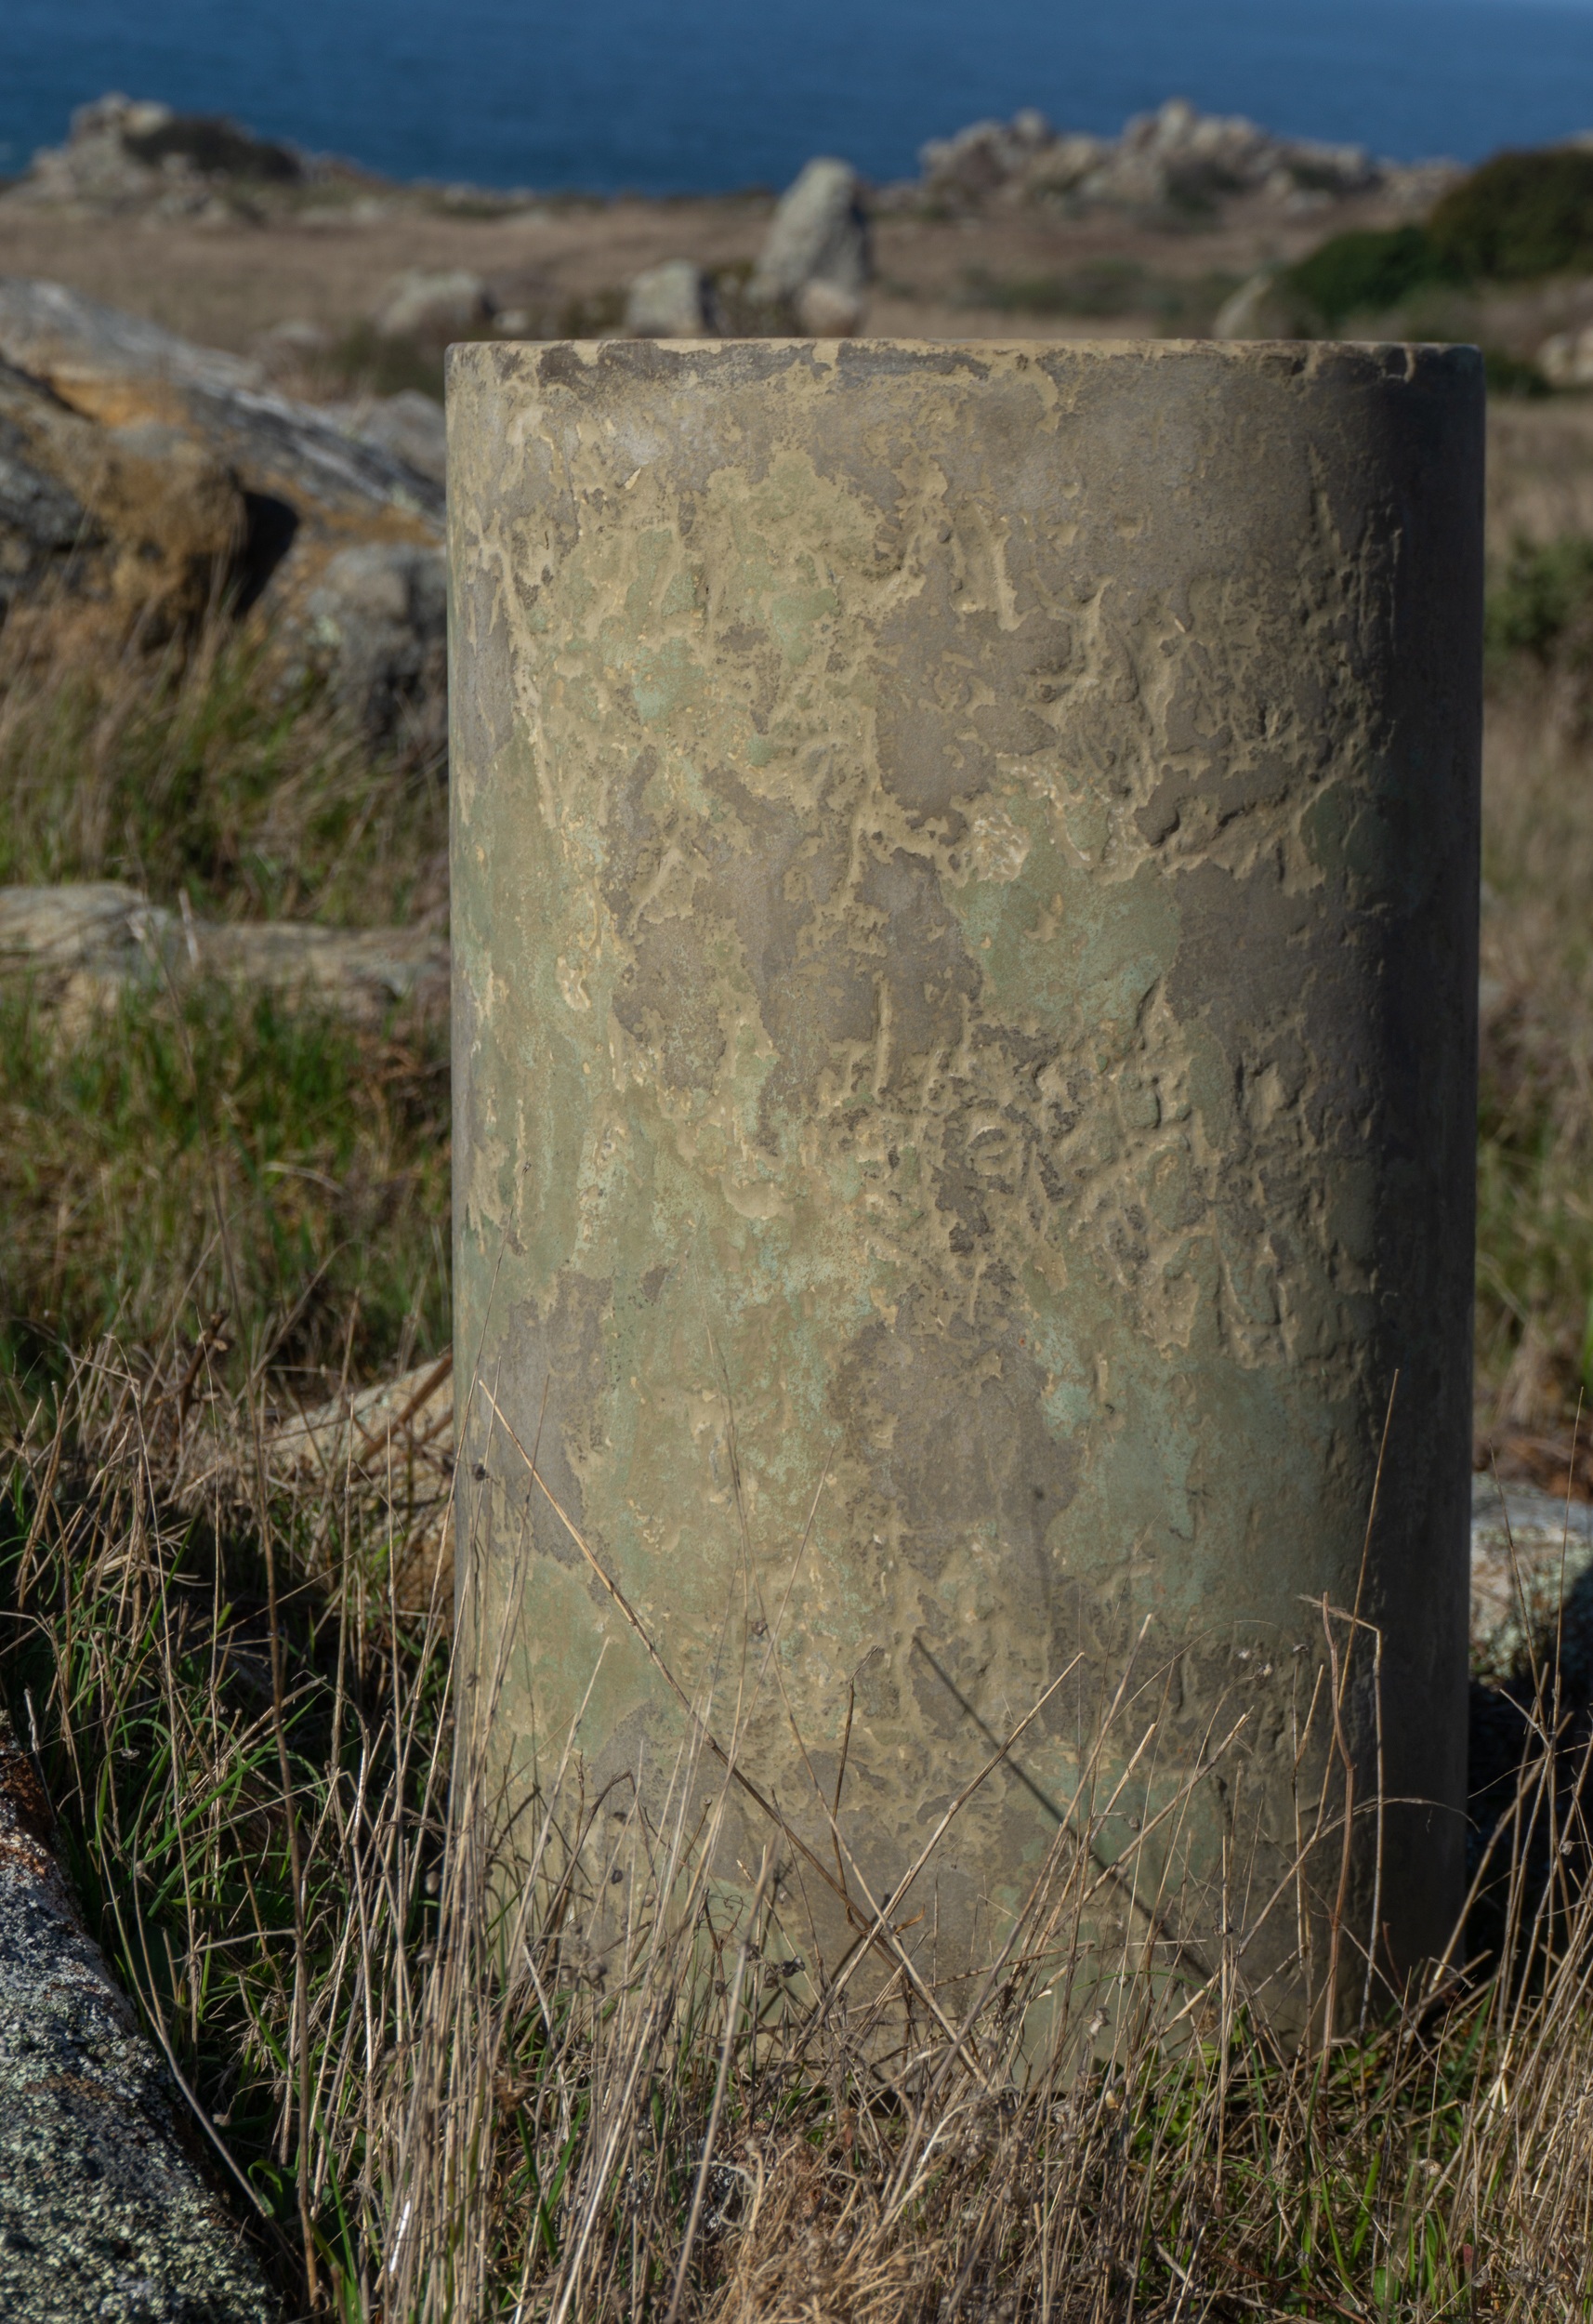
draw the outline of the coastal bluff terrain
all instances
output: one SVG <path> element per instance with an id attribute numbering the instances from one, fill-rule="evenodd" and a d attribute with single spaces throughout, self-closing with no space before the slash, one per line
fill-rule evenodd
<path id="1" fill-rule="evenodd" d="M 408 2146 L 404 2049 L 421 2021 L 441 2091 L 482 1995 L 441 1985 L 447 1728 L 440 1702 L 453 1622 L 454 1407 L 447 1244 L 450 1101 L 445 348 L 565 340 L 1464 340 L 1486 358 L 1488 640 L 1481 956 L 1482 1185 L 1471 1569 L 1472 1863 L 1479 1863 L 1534 1727 L 1537 1675 L 1561 1657 L 1567 1737 L 1593 1733 L 1593 1471 L 1579 1401 L 1592 1378 L 1585 892 L 1593 874 L 1593 151 L 1586 140 L 1466 168 L 1276 134 L 1175 99 L 1101 139 L 1023 112 L 927 144 L 911 180 L 870 185 L 842 154 L 816 154 L 791 186 L 673 200 L 392 181 L 218 119 L 109 94 L 0 191 L 0 1279 L 9 1630 L 0 1639 L 0 2088 L 16 2098 L 0 2146 L 0 2311 L 205 2324 L 324 2312 L 402 2315 L 423 2265 L 454 2266 L 436 2147 Z M 479 2099 L 487 2179 L 574 2250 L 564 2179 L 545 2174 L 546 2212 L 523 2199 L 540 2031 Z M 668 2170 L 627 2164 L 626 2202 L 700 2178 L 704 2244 L 735 2232 L 730 2196 L 707 2177 L 704 2101 Z M 556 1934 L 534 1965 L 589 1997 L 604 1973 Z M 1178 2314 L 1206 2247 L 1171 2237 L 1164 2313 Z M 783 2170 L 783 2129 L 724 2166 L 751 2187 Z M 139 1673 L 104 1710 L 97 1655 Z M 507 2228 L 507 2282 L 545 2267 Z M 845 2173 L 875 2133 L 846 2114 Z M 980 2315 L 1004 2324 L 994 2266 Z"/>

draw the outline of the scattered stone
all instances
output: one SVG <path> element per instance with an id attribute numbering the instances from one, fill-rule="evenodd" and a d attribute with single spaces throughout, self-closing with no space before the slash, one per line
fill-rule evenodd
<path id="1" fill-rule="evenodd" d="M 34 1767 L 0 1713 L 0 2314 L 33 2324 L 86 2324 L 91 2317 L 125 2324 L 271 2324 L 282 2313 L 213 2185 L 220 2159 L 205 2148 L 196 2112 L 138 2025 L 99 1948 L 85 1929 L 53 1849 L 53 1817 Z"/>
<path id="2" fill-rule="evenodd" d="M 719 337 L 722 326 L 711 276 L 691 260 L 668 261 L 646 270 L 632 280 L 627 292 L 623 328 L 627 337 L 670 339 Z"/>
<path id="3" fill-rule="evenodd" d="M 71 1032 L 130 991 L 210 980 L 313 1002 L 359 1024 L 378 1024 L 397 1001 L 432 1010 L 446 1006 L 450 955 L 446 941 L 427 929 L 340 931 L 297 922 L 208 923 L 152 905 L 144 893 L 124 883 L 106 881 L 0 888 L 0 976 L 27 975 L 46 1009 Z"/>
<path id="4" fill-rule="evenodd" d="M 354 711 L 368 733 L 391 733 L 407 709 L 427 698 L 441 701 L 446 650 L 447 572 L 443 551 L 428 546 L 371 542 L 339 551 L 329 560 L 304 604 L 305 631 L 310 656 L 328 674 L 335 697 Z"/>
<path id="5" fill-rule="evenodd" d="M 848 163 L 822 157 L 809 162 L 779 204 L 747 290 L 754 303 L 795 305 L 806 286 L 822 283 L 859 302 L 859 311 L 872 276 L 870 232 L 861 180 Z"/>
<path id="6" fill-rule="evenodd" d="M 1471 1535 L 1471 1664 L 1474 1676 L 1497 1683 L 1529 1674 L 1534 1657 L 1541 1668 L 1553 1662 L 1558 1634 L 1562 1663 L 1579 1693 L 1586 1695 L 1593 1688 L 1593 1506 L 1512 1483 L 1501 1487 L 1487 1474 L 1473 1479 Z"/>
<path id="7" fill-rule="evenodd" d="M 866 313 L 866 300 L 862 295 L 822 279 L 803 284 L 795 297 L 796 318 L 802 332 L 813 337 L 839 337 L 858 333 Z"/>
<path id="8" fill-rule="evenodd" d="M 1593 385 L 1593 324 L 1577 329 L 1558 333 L 1547 339 L 1538 350 L 1535 360 L 1540 370 L 1552 386 L 1559 388 L 1574 388 Z"/>
<path id="9" fill-rule="evenodd" d="M 428 271 L 412 269 L 394 278 L 385 288 L 371 318 L 377 335 L 386 338 L 454 338 L 488 326 L 496 307 L 482 279 L 466 270 Z"/>

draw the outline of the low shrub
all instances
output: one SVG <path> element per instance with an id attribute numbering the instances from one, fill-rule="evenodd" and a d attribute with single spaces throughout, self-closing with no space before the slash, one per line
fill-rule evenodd
<path id="1" fill-rule="evenodd" d="M 1461 274 L 1503 281 L 1522 280 L 1565 271 L 1593 269 L 1593 152 L 1572 147 L 1500 152 L 1442 195 L 1427 223 L 1427 239 L 1437 258 Z"/>
<path id="2" fill-rule="evenodd" d="M 1526 400 L 1545 399 L 1553 392 L 1552 384 L 1536 363 L 1495 347 L 1483 349 L 1486 386 L 1490 396 Z"/>
<path id="3" fill-rule="evenodd" d="M 1518 542 L 1490 590 L 1484 615 L 1487 651 L 1495 666 L 1514 654 L 1529 654 L 1542 665 L 1556 657 L 1586 659 L 1593 645 L 1593 540 L 1572 535 L 1545 545 Z"/>
<path id="4" fill-rule="evenodd" d="M 1439 250 L 1420 226 L 1408 225 L 1388 230 L 1355 229 L 1333 236 L 1284 272 L 1284 283 L 1331 332 L 1352 314 L 1385 312 L 1421 288 L 1464 281 L 1464 273 Z"/>

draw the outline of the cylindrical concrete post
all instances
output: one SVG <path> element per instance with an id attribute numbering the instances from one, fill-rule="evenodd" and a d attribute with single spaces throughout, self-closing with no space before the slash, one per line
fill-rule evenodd
<path id="1" fill-rule="evenodd" d="M 1062 1672 L 1065 1681 L 967 1802 L 900 1913 L 928 1977 L 992 1959 L 1073 1800 L 1087 1735 L 1132 1657 L 1110 1769 L 1160 1728 L 1089 1846 L 1134 1859 L 1158 1938 L 1208 1965 L 1317 1833 L 1304 1912 L 1293 1894 L 1243 1956 L 1284 2018 L 1322 1966 L 1335 1913 L 1400 1968 L 1445 1935 L 1463 1862 L 1482 428 L 1481 364 L 1470 350 L 1187 344 L 923 345 L 860 342 L 455 348 L 450 367 L 457 1368 L 479 1384 L 464 1428 L 461 1529 L 482 1562 L 491 1634 L 519 1622 L 499 1721 L 520 1773 L 556 1764 L 573 1730 L 586 1802 L 658 1798 L 691 1730 L 682 1694 L 740 1760 L 721 1865 L 755 1868 L 772 1815 L 792 1870 L 783 1908 L 830 1961 L 857 1932 L 823 1866 L 886 1900 L 954 1799 Z"/>

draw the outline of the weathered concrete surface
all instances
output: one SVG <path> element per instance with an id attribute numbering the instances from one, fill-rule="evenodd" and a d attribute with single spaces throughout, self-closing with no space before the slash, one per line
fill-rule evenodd
<path id="1" fill-rule="evenodd" d="M 197 2131 L 181 2118 L 176 2089 L 79 1920 L 49 1846 L 49 1815 L 33 1770 L 0 1712 L 0 2315 L 23 2324 L 266 2324 L 281 2315 L 240 2235 L 185 2148 Z"/>
<path id="2" fill-rule="evenodd" d="M 899 1911 L 928 1975 L 997 1948 L 1077 1785 L 1082 1742 L 1148 1620 L 1108 1768 L 1162 1724 L 1094 1846 L 1161 1888 L 1158 1930 L 1209 1964 L 1223 1924 L 1256 1914 L 1335 1787 L 1319 1676 L 1324 1598 L 1381 1626 L 1383 1768 L 1391 1805 L 1378 1913 L 1397 1964 L 1447 1932 L 1463 1861 L 1483 390 L 1474 351 L 1369 347 L 806 345 L 456 348 L 451 378 L 456 1346 L 477 1378 L 459 1472 L 495 1636 L 522 1549 L 524 1624 L 504 1713 L 525 1763 L 559 1754 L 582 1700 L 586 1796 L 637 1775 L 655 1799 L 686 1723 L 602 1571 L 722 1737 L 741 1712 L 740 1760 L 794 1831 L 785 1910 L 829 1961 L 852 1934 L 825 1881 L 828 1799 L 875 1897 L 894 1888 L 953 1798 L 1059 1673 L 1073 1673 L 963 1812 Z M 1244 1957 L 1282 2018 L 1299 2006 L 1293 1895 Z M 1368 1801 L 1376 1719 L 1364 1644 L 1343 1697 L 1343 1736 Z M 1345 1901 L 1368 1927 L 1376 1819 L 1361 1816 Z M 1315 1859 L 1312 1975 L 1341 1861 L 1336 1829 Z M 757 1865 L 759 1812 L 737 1799 L 723 1866 Z M 1394 1377 L 1400 1380 L 1364 1578 L 1362 1552 Z M 530 1486 L 513 1431 L 585 1543 Z M 1180 1816 L 1153 1817 L 1205 1765 Z"/>

